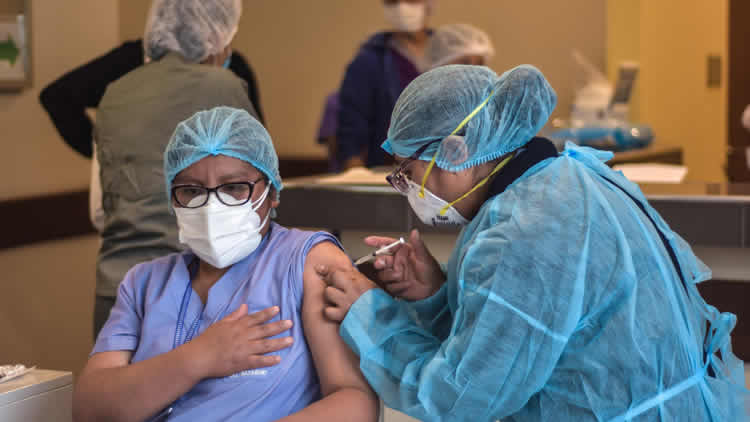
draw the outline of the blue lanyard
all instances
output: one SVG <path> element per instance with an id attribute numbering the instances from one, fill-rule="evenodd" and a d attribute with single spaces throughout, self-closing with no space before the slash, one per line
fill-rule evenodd
<path id="1" fill-rule="evenodd" d="M 188 279 L 178 314 L 173 343 L 173 349 L 192 340 L 202 322 L 203 310 L 202 308 L 200 312 L 191 325 L 183 341 L 182 336 L 184 330 L 185 320 L 184 322 L 189 305 L 192 296 L 191 291 L 192 288 L 191 283 L 191 279 Z"/>
<path id="2" fill-rule="evenodd" d="M 182 299 L 180 308 L 178 314 L 173 343 L 173 349 L 192 340 L 196 333 L 200 325 L 204 311 L 205 303 L 200 312 L 191 325 L 183 341 L 182 334 L 184 330 L 184 322 L 191 298 L 192 281 L 193 275 L 191 271 Z M 186 399 L 184 394 L 162 411 L 151 420 L 155 422 L 168 420 L 175 407 Z"/>

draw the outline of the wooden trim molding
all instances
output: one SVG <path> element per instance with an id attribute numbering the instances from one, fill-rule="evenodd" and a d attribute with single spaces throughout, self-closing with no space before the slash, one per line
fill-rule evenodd
<path id="1" fill-rule="evenodd" d="M 0 201 L 0 217 L 5 223 L 3 233 L 0 237 L 0 249 L 14 248 L 38 242 L 50 241 L 70 237 L 96 233 L 89 219 L 88 190 L 70 192 L 50 194 L 33 197 Z M 280 159 L 280 172 L 283 178 L 300 177 L 326 173 L 328 168 L 327 159 L 289 157 Z"/>
<path id="2" fill-rule="evenodd" d="M 0 239 L 0 249 L 12 248 L 36 243 L 95 233 L 88 216 L 88 191 L 76 191 L 67 193 L 54 194 L 31 198 L 0 201 L 0 219 L 5 222 L 3 235 Z M 732 334 L 734 353 L 743 360 L 750 361 L 750 309 L 747 305 L 750 294 L 750 282 L 713 280 L 698 284 L 698 288 L 705 300 L 723 312 L 731 312 L 738 316 L 738 322 Z M 297 176 L 307 175 L 302 163 L 297 163 Z M 295 167 L 295 162 L 286 161 L 285 165 Z M 317 170 L 318 162 L 307 168 Z"/>
<path id="3" fill-rule="evenodd" d="M 328 160 L 324 158 L 287 157 L 279 159 L 279 171 L 283 179 L 309 176 L 319 174 L 324 174 L 328 172 Z"/>
<path id="4" fill-rule="evenodd" d="M 95 232 L 88 215 L 88 191 L 74 191 L 76 192 L 60 193 L 28 198 L 0 201 L 0 219 L 5 222 L 3 234 L 0 238 L 0 249 L 17 247 L 39 242 L 49 241 L 69 237 L 90 234 Z"/>

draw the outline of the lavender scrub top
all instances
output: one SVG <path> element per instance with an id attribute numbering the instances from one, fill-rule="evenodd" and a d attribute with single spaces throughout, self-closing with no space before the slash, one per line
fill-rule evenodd
<path id="1" fill-rule="evenodd" d="M 281 363 L 271 367 L 239 372 L 227 377 L 202 380 L 173 404 L 168 421 L 220 420 L 225 421 L 272 421 L 299 411 L 321 397 L 316 370 L 303 331 L 301 312 L 303 293 L 303 272 L 305 259 L 312 246 L 327 240 L 341 247 L 337 240 L 328 233 L 290 230 L 271 222 L 270 228 L 257 249 L 247 257 L 235 264 L 210 288 L 205 306 L 190 285 L 189 265 L 196 257 L 190 252 L 172 254 L 132 267 L 119 286 L 116 303 L 97 339 L 92 354 L 109 351 L 134 351 L 130 363 L 142 361 L 173 350 L 181 305 L 185 309 L 182 327 L 177 344 L 181 344 L 193 328 L 194 338 L 246 302 L 251 313 L 273 306 L 280 306 L 280 313 L 271 320 L 288 319 L 293 321 L 293 327 L 279 336 L 291 335 L 295 340 L 291 347 L 274 353 L 281 357 Z"/>

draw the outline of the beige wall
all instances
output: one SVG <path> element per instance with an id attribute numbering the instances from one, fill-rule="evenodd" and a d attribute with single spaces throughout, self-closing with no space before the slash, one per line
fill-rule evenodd
<path id="1" fill-rule="evenodd" d="M 64 144 L 38 102 L 38 94 L 45 85 L 68 70 L 112 48 L 118 41 L 117 5 L 113 2 L 94 0 L 65 0 L 65 4 L 43 0 L 31 0 L 33 87 L 20 93 L 0 93 L 0 138 L 5 146 L 0 162 L 0 200 L 87 188 L 91 164 Z M 0 363 L 19 362 L 52 369 L 80 370 L 91 347 L 91 327 L 95 260 L 97 245 L 95 237 L 83 237 L 63 241 L 42 243 L 27 247 L 0 251 L 0 334 Z M 17 1 L 12 4 L 1 3 L 0 10 L 4 13 L 23 4 Z M 49 209 L 49 218 L 55 218 L 55 209 Z M 6 220 L 3 224 L 14 224 Z"/>
<path id="2" fill-rule="evenodd" d="M 246 2 L 240 29 L 232 45 L 248 58 L 258 76 L 263 105 L 270 131 L 280 156 L 324 156 L 324 150 L 314 144 L 314 139 L 326 95 L 338 88 L 346 66 L 368 35 L 383 28 L 381 0 L 347 0 L 299 1 L 260 1 Z M 440 0 L 431 23 L 435 25 L 459 22 L 473 23 L 487 31 L 495 43 L 497 55 L 490 64 L 498 73 L 519 63 L 531 63 L 541 68 L 560 95 L 556 115 L 567 115 L 578 72 L 570 54 L 573 47 L 577 48 L 601 68 L 605 66 L 605 3 L 600 0 L 571 0 L 567 1 L 533 0 L 514 2 L 491 0 Z M 142 36 L 149 0 L 120 0 L 120 32 L 123 40 Z"/>
<path id="3" fill-rule="evenodd" d="M 115 2 L 91 0 L 66 0 L 63 8 L 62 3 L 43 0 L 31 0 L 30 4 L 32 9 L 31 26 L 33 76 L 32 87 L 19 93 L 0 93 L 0 138 L 6 147 L 0 167 L 0 180 L 13 182 L 0 184 L 0 200 L 84 188 L 88 185 L 89 161 L 82 158 L 63 142 L 38 101 L 39 92 L 50 82 L 72 68 L 112 48 L 118 41 L 117 6 Z"/>
<path id="4" fill-rule="evenodd" d="M 0 2 L 0 15 L 11 15 L 15 14 L 20 13 L 24 10 L 24 0 L 5 0 L 2 2 Z"/>
<path id="5" fill-rule="evenodd" d="M 610 81 L 616 81 L 620 63 L 624 61 L 640 61 L 640 42 L 641 38 L 640 17 L 641 9 L 639 0 L 608 0 L 607 5 L 607 23 L 606 27 L 607 39 L 607 59 L 606 74 Z M 631 99 L 629 114 L 631 121 L 640 122 L 640 93 L 642 84 L 638 81 L 635 86 Z"/>
<path id="6" fill-rule="evenodd" d="M 728 14 L 728 0 L 609 0 L 608 5 L 608 66 L 611 75 L 618 61 L 624 59 L 640 60 L 641 68 L 638 84 L 639 97 L 634 99 L 638 119 L 653 126 L 657 137 L 656 142 L 663 145 L 678 145 L 684 148 L 689 181 L 722 181 L 726 179 L 723 169 L 726 159 L 727 137 L 727 122 Z M 722 85 L 718 88 L 707 88 L 706 83 L 707 55 L 719 55 L 722 59 Z"/>
<path id="7" fill-rule="evenodd" d="M 9 182 L 0 186 L 0 200 L 84 188 L 88 186 L 89 164 L 63 143 L 37 101 L 40 90 L 59 75 L 117 45 L 120 40 L 141 36 L 148 0 L 111 2 L 92 0 L 66 0 L 64 8 L 46 0 L 31 0 L 32 20 L 33 87 L 20 93 L 0 94 L 0 138 L 14 147 L 6 149 L 0 162 L 0 177 Z M 282 155 L 323 156 L 323 151 L 312 144 L 324 96 L 338 87 L 343 70 L 361 41 L 383 24 L 378 1 L 360 3 L 354 9 L 350 0 L 327 0 L 323 8 L 320 2 L 254 2 L 252 10 L 247 7 L 235 46 L 250 59 L 258 75 L 269 125 Z M 0 251 L 0 266 L 4 271 L 0 292 L 0 362 L 21 362 L 54 369 L 80 370 L 91 347 L 91 318 L 97 241 L 91 236 Z M 524 61 L 541 66 L 560 93 L 560 110 L 567 112 L 575 71 L 568 49 L 578 47 L 597 64 L 604 64 L 604 27 L 603 8 L 598 0 L 574 0 L 573 5 L 541 0 L 501 5 L 492 0 L 440 3 L 434 23 L 469 21 L 489 30 L 499 52 L 492 64 L 498 71 Z M 0 7 L 13 8 L 23 3 L 15 0 Z"/>
<path id="8" fill-rule="evenodd" d="M 31 0 L 33 73 L 32 87 L 20 93 L 0 93 L 0 137 L 9 147 L 0 159 L 0 177 L 7 182 L 0 187 L 0 200 L 87 188 L 90 165 L 62 142 L 37 100 L 41 88 L 68 70 L 116 46 L 121 40 L 141 36 L 148 0 L 131 0 L 116 2 L 92 0 L 65 0 L 65 7 L 45 0 Z M 379 29 L 382 23 L 379 2 L 362 2 L 354 9 L 350 0 L 328 0 L 324 3 L 300 1 L 292 2 L 254 2 L 254 9 L 247 7 L 236 45 L 250 59 L 259 76 L 265 110 L 281 155 L 322 156 L 323 151 L 312 144 L 324 96 L 337 88 L 344 68 L 365 36 Z M 4 271 L 0 288 L 0 362 L 21 362 L 46 368 L 79 371 L 91 347 L 91 322 L 97 241 L 94 235 L 0 251 L 0 267 Z M 574 0 L 572 6 L 541 0 L 498 6 L 494 0 L 459 2 L 440 1 L 435 23 L 470 21 L 490 31 L 499 54 L 492 63 L 498 71 L 523 61 L 541 66 L 560 93 L 562 110 L 567 110 L 574 76 L 568 49 L 577 46 L 597 63 L 605 63 L 602 36 L 604 29 L 603 7 L 598 0 Z M 20 0 L 0 4 L 0 12 L 12 11 L 24 2 Z M 593 22 L 589 32 L 581 29 L 588 20 Z"/>
<path id="9" fill-rule="evenodd" d="M 82 368 L 92 347 L 92 319 L 95 278 L 95 260 L 99 241 L 95 235 L 67 240 L 42 243 L 16 249 L 0 251 L 0 266 L 3 272 L 0 292 L 0 364 L 19 363 L 50 369 L 78 371 Z"/>
<path id="10" fill-rule="evenodd" d="M 639 108 L 641 119 L 655 126 L 660 142 L 685 145 L 691 179 L 720 180 L 726 136 L 726 72 L 722 89 L 705 89 L 705 56 L 710 53 L 726 57 L 727 0 L 648 0 L 611 0 L 606 20 L 602 2 L 597 0 L 506 2 L 492 0 L 444 1 L 440 1 L 434 23 L 471 21 L 491 32 L 499 54 L 490 65 L 499 70 L 524 61 L 541 66 L 561 96 L 557 113 L 566 114 L 577 73 L 568 51 L 576 46 L 597 64 L 605 67 L 604 34 L 610 49 L 607 67 L 610 75 L 616 60 L 636 58 L 642 62 Z M 32 20 L 33 87 L 20 93 L 0 93 L 0 138 L 14 148 L 6 148 L 0 161 L 0 175 L 6 182 L 0 188 L 0 200 L 84 188 L 88 185 L 89 163 L 63 144 L 36 100 L 42 87 L 65 71 L 115 46 L 120 39 L 140 36 L 148 0 L 129 0 L 118 3 L 93 0 L 66 0 L 65 7 L 53 7 L 57 2 L 31 0 Z M 323 9 L 318 2 L 257 2 L 246 10 L 236 44 L 251 60 L 259 76 L 270 127 L 282 155 L 322 155 L 312 142 L 324 96 L 337 87 L 344 67 L 362 39 L 382 25 L 378 2 L 361 2 L 353 9 L 349 0 L 327 0 Z M 20 361 L 55 369 L 79 370 L 89 349 L 96 240 L 92 236 L 0 251 L 0 266 L 4 271 L 0 292 L 0 361 Z M 21 1 L 0 4 L 0 12 L 21 5 Z"/>
<path id="11" fill-rule="evenodd" d="M 667 143 L 684 145 L 686 163 L 689 169 L 688 177 L 692 180 L 711 181 L 725 180 L 723 169 L 725 163 L 727 139 L 727 118 L 728 0 L 663 0 L 642 2 L 641 25 L 642 30 L 641 55 L 643 64 L 641 108 L 642 117 L 651 123 L 656 131 Z M 722 86 L 718 88 L 706 88 L 706 57 L 710 54 L 722 56 L 723 68 Z"/>

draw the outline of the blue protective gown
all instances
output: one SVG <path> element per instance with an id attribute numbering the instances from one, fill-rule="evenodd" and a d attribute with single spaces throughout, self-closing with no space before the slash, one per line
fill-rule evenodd
<path id="1" fill-rule="evenodd" d="M 695 284 L 710 278 L 710 270 L 695 256 L 688 245 L 650 208 L 638 187 L 602 163 L 612 154 L 569 145 L 559 157 L 546 159 L 525 172 L 503 192 L 489 199 L 460 235 L 446 270 L 446 283 L 438 293 L 420 302 L 396 301 L 380 289 L 368 291 L 353 305 L 341 327 L 341 336 L 359 356 L 363 373 L 386 405 L 426 421 L 608 421 L 739 421 L 748 419 L 743 408 L 747 399 L 742 363 L 732 354 L 729 335 L 736 322 L 735 315 L 720 312 L 702 299 Z M 674 262 L 664 241 L 674 250 Z"/>

